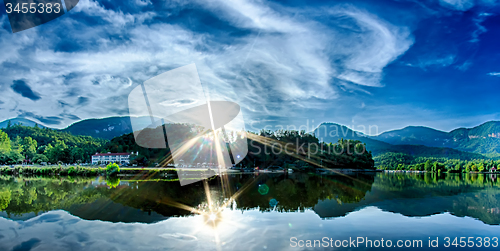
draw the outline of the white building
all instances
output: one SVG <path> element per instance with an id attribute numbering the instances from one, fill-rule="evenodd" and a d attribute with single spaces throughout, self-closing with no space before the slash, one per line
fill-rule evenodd
<path id="1" fill-rule="evenodd" d="M 92 163 L 93 165 L 102 164 L 116 163 L 120 165 L 126 165 L 130 164 L 130 155 L 134 153 L 113 153 L 107 152 L 109 153 L 95 153 L 97 154 L 91 156 L 92 158 Z"/>

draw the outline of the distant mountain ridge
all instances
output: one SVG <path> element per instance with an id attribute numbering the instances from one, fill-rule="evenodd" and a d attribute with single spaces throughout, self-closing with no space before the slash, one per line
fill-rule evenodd
<path id="1" fill-rule="evenodd" d="M 4 121 L 0 122 L 0 129 L 8 127 L 9 123 L 9 121 L 11 125 L 20 124 L 22 125 L 31 127 L 38 126 L 42 128 L 44 128 L 46 127 L 28 119 L 22 118 L 11 118 L 13 119 L 8 119 Z"/>
<path id="2" fill-rule="evenodd" d="M 478 153 L 472 153 L 469 151 L 463 151 L 447 147 L 426 146 L 423 143 L 430 139 L 428 135 L 444 137 L 442 136 L 447 133 L 429 128 L 421 127 L 410 127 L 406 130 L 397 130 L 394 132 L 388 132 L 380 138 L 387 140 L 386 141 L 377 139 L 380 135 L 375 137 L 367 136 L 362 133 L 354 131 L 345 126 L 333 123 L 321 123 L 313 132 L 316 137 L 321 141 L 334 143 L 341 139 L 359 140 L 366 144 L 367 151 L 371 151 L 374 156 L 390 152 L 410 154 L 410 155 L 430 157 L 444 157 L 468 160 L 473 159 L 485 158 L 486 157 Z M 401 132 L 409 133 L 414 128 L 417 132 L 422 133 L 422 138 L 412 137 L 417 139 L 412 141 L 408 140 L 402 140 L 398 141 L 394 138 L 401 137 L 402 139 Z M 424 132 L 430 132 L 427 134 Z"/>
<path id="3" fill-rule="evenodd" d="M 462 154 L 462 152 L 481 154 L 490 157 L 500 157 L 500 121 L 491 121 L 472 128 L 459 128 L 449 132 L 440 131 L 432 128 L 421 126 L 409 126 L 402 129 L 388 131 L 376 136 L 369 136 L 353 130 L 346 126 L 333 123 L 323 123 L 316 128 L 313 132 L 321 141 L 328 142 L 337 142 L 339 138 L 348 139 L 359 140 L 366 143 L 368 149 L 375 155 L 382 154 L 388 152 L 401 152 L 409 154 L 426 152 L 438 155 L 446 153 L 454 156 Z M 74 135 L 82 135 L 105 139 L 109 140 L 119 136 L 133 132 L 131 120 L 142 129 L 148 126 L 151 122 L 149 117 L 135 117 L 124 116 L 120 117 L 112 117 L 96 119 L 89 119 L 78 121 L 60 131 L 69 132 Z M 0 122 L 0 128 L 6 128 L 9 120 L 11 124 L 21 123 L 26 126 L 34 126 L 45 127 L 25 118 L 15 118 Z M 470 158 L 482 155 L 469 155 Z"/>
<path id="4" fill-rule="evenodd" d="M 385 132 L 377 136 L 370 137 L 370 138 L 396 145 L 408 144 L 415 145 L 422 145 L 432 147 L 444 147 L 451 148 L 463 151 L 478 153 L 493 157 L 500 156 L 500 121 L 491 121 L 472 128 L 461 128 L 453 130 L 450 132 L 445 132 L 422 126 L 417 127 L 413 126 L 406 127 L 402 129 Z"/>
<path id="5" fill-rule="evenodd" d="M 113 117 L 93 119 L 89 119 L 78 121 L 63 129 L 53 129 L 64 132 L 69 132 L 74 135 L 91 136 L 95 138 L 100 138 L 109 140 L 116 137 L 133 132 L 132 125 L 132 120 L 136 126 L 137 124 L 140 130 L 148 126 L 151 122 L 150 117 L 135 117 L 123 116 L 121 117 Z M 38 126 L 44 128 L 46 127 L 35 122 L 25 118 L 15 118 L 0 122 L 0 128 L 6 128 L 10 122 L 11 125 L 20 124 L 31 127 Z"/>
<path id="6" fill-rule="evenodd" d="M 424 145 L 434 147 L 442 147 L 453 139 L 448 133 L 431 128 L 420 126 L 409 126 L 402 129 L 385 132 L 377 136 L 370 138 L 386 142 L 392 144 L 401 144 Z"/>
<path id="7" fill-rule="evenodd" d="M 139 128 L 142 129 L 148 126 L 151 122 L 150 117 L 134 117 L 125 116 L 121 117 L 112 117 L 97 119 L 89 119 L 80 121 L 73 124 L 61 130 L 64 131 L 69 132 L 75 135 L 81 135 L 90 136 L 98 138 L 108 139 L 109 140 L 116 137 L 133 132 L 132 123 L 133 121 L 134 125 L 139 125 Z"/>

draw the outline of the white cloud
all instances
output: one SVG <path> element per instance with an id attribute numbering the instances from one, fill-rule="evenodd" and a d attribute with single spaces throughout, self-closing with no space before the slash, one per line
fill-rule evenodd
<path id="1" fill-rule="evenodd" d="M 257 114 L 265 113 L 276 116 L 290 116 L 298 108 L 320 108 L 321 102 L 315 101 L 335 99 L 340 95 L 339 86 L 353 85 L 350 90 L 365 86 L 382 86 L 383 69 L 406 51 L 414 43 L 408 28 L 393 25 L 365 11 L 347 5 L 325 10 L 323 14 L 330 15 L 335 25 L 326 25 L 275 5 L 271 8 L 262 1 L 213 1 L 197 6 L 212 11 L 239 29 L 251 29 L 250 34 L 235 39 L 234 43 L 224 44 L 204 33 L 198 33 L 176 25 L 164 23 L 147 24 L 157 13 L 130 14 L 107 9 L 92 0 L 82 0 L 72 12 L 86 15 L 105 22 L 87 26 L 72 18 L 71 12 L 59 20 L 16 34 L 0 29 L 0 44 L 5 52 L 0 55 L 0 63 L 17 65 L 12 69 L 1 68 L 3 99 L 1 119 L 15 117 L 22 111 L 28 111 L 38 115 L 59 117 L 63 114 L 73 114 L 81 118 L 112 116 L 126 113 L 126 95 L 135 85 L 167 70 L 195 62 L 202 82 L 207 88 L 212 98 L 237 99 L 251 120 Z M 25 79 L 32 89 L 41 95 L 42 99 L 36 102 L 22 98 L 8 87 L 17 79 Z M 59 37 L 62 29 L 68 41 L 72 39 L 82 45 L 82 49 L 70 52 L 54 50 L 56 44 L 64 40 Z M 78 97 L 88 97 L 87 105 L 78 105 Z M 62 127 L 74 121 L 69 118 L 63 118 Z M 0 21 L 5 25 L 8 21 L 4 16 Z"/>
<path id="2" fill-rule="evenodd" d="M 380 81 L 382 77 L 383 68 L 405 52 L 413 43 L 413 39 L 407 27 L 398 27 L 390 24 L 368 13 L 354 9 L 339 9 L 331 12 L 334 16 L 345 19 L 346 18 L 351 19 L 354 23 L 354 29 L 351 33 L 343 34 L 339 34 L 340 41 L 333 41 L 341 44 L 338 49 L 337 53 L 342 54 L 347 57 L 344 71 L 339 74 L 338 78 L 361 85 L 372 86 L 381 86 Z M 363 35 L 358 35 L 360 30 Z"/>
<path id="3" fill-rule="evenodd" d="M 477 5 L 486 6 L 490 6 L 494 5 L 499 1 L 497 0 L 439 0 L 440 4 L 445 7 L 455 10 L 462 11 L 466 11 L 472 8 Z"/>
<path id="4" fill-rule="evenodd" d="M 465 11 L 471 8 L 475 5 L 475 1 L 473 0 L 440 0 L 440 4 L 446 7 L 457 10 L 464 11 Z"/>
<path id="5" fill-rule="evenodd" d="M 135 4 L 139 6 L 146 6 L 152 4 L 150 0 L 135 0 Z"/>
<path id="6" fill-rule="evenodd" d="M 472 65 L 472 62 L 470 60 L 466 60 L 463 64 L 459 65 L 458 64 L 455 68 L 461 71 L 465 71 L 469 69 Z"/>
<path id="7" fill-rule="evenodd" d="M 415 63 L 408 63 L 405 65 L 413 67 L 418 67 L 424 69 L 424 70 L 430 67 L 445 67 L 449 66 L 454 63 L 456 59 L 456 55 L 450 54 L 449 55 L 439 56 L 424 56 L 420 57 L 418 61 Z M 469 65 L 463 65 L 459 67 L 467 67 L 462 69 L 466 70 L 468 66 Z"/>
<path id="8" fill-rule="evenodd" d="M 500 78 L 500 72 L 491 72 L 486 75 L 493 76 L 499 76 Z"/>
<path id="9" fill-rule="evenodd" d="M 480 13 L 477 18 L 474 18 L 473 21 L 476 28 L 472 33 L 471 36 L 472 37 L 470 41 L 471 42 L 475 43 L 480 41 L 479 38 L 480 35 L 487 32 L 488 31 L 485 26 L 482 25 L 482 23 L 489 17 L 494 15 L 490 13 Z"/>

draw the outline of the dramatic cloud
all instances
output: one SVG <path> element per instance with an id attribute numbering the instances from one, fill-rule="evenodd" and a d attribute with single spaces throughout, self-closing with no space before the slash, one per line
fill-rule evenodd
<path id="1" fill-rule="evenodd" d="M 37 93 L 33 92 L 31 88 L 27 85 L 25 81 L 21 80 L 15 80 L 11 87 L 17 93 L 18 93 L 24 97 L 28 98 L 35 101 L 40 99 L 41 98 Z"/>
<path id="2" fill-rule="evenodd" d="M 355 10 L 346 10 L 338 9 L 331 12 L 332 15 L 337 15 L 340 20 L 353 20 L 350 22 L 338 22 L 338 26 L 346 26 L 350 28 L 352 32 L 344 33 L 345 39 L 340 40 L 340 47 L 337 53 L 343 55 L 348 59 L 340 65 L 344 66 L 337 78 L 361 85 L 372 86 L 380 86 L 381 75 L 383 68 L 393 61 L 399 56 L 409 49 L 413 42 L 408 28 L 394 26 L 374 16 L 364 12 Z M 359 31 L 363 31 L 361 37 Z"/>
<path id="3" fill-rule="evenodd" d="M 217 30 L 226 34 L 227 41 L 222 42 L 205 32 L 200 32 L 166 22 L 154 22 L 156 12 L 127 13 L 106 8 L 93 1 L 84 0 L 63 19 L 56 24 L 46 25 L 17 34 L 9 34 L 3 29 L 1 43 L 11 56 L 0 58 L 1 62 L 11 64 L 17 72 L 7 72 L 5 68 L 1 70 L 7 80 L 22 76 L 36 84 L 40 94 L 33 93 L 27 85 L 17 84 L 15 91 L 33 100 L 42 99 L 44 104 L 33 108 L 19 102 L 18 107 L 4 107 L 13 110 L 7 117 L 15 117 L 18 110 L 31 110 L 34 114 L 45 115 L 68 113 L 83 118 L 119 115 L 125 115 L 127 110 L 125 100 L 127 94 L 135 85 L 166 70 L 196 62 L 202 81 L 213 98 L 238 100 L 250 116 L 264 112 L 270 115 L 293 115 L 292 106 L 311 107 L 316 103 L 315 99 L 330 100 L 338 97 L 338 87 L 353 84 L 363 86 L 382 86 L 381 81 L 383 68 L 407 50 L 413 42 L 408 28 L 395 26 L 363 10 L 350 6 L 341 5 L 330 8 L 324 12 L 333 24 L 326 24 L 310 18 L 306 14 L 296 18 L 289 9 L 276 5 L 272 8 L 263 2 L 245 1 L 229 1 L 191 2 L 193 8 L 209 10 L 209 16 L 215 16 L 229 25 L 230 29 L 242 31 L 244 35 L 234 36 L 224 30 Z M 150 1 L 136 1 L 137 5 L 146 6 Z M 63 124 L 71 123 L 65 116 Z M 84 19 L 96 20 L 87 24 Z M 185 7 L 175 5 L 173 9 Z M 15 40 L 20 43 L 8 43 Z"/>
<path id="4" fill-rule="evenodd" d="M 474 10 L 471 5 L 488 5 L 484 2 L 443 0 L 433 4 L 406 2 L 396 4 L 384 0 L 375 4 L 371 1 L 361 4 L 346 2 L 325 3 L 319 6 L 288 5 L 271 1 L 238 0 L 234 1 L 212 0 L 171 1 L 159 3 L 151 0 L 107 1 L 82 0 L 75 8 L 61 18 L 35 28 L 13 34 L 8 30 L 9 21 L 5 15 L 0 16 L 0 76 L 0 88 L 4 94 L 0 99 L 0 120 L 20 116 L 62 127 L 80 119 L 121 115 L 128 115 L 127 96 L 134 87 L 150 78 L 169 70 L 192 63 L 196 64 L 202 84 L 211 100 L 235 100 L 241 105 L 246 121 L 294 123 L 293 118 L 300 119 L 312 116 L 331 121 L 349 121 L 380 100 L 393 100 L 391 91 L 405 74 L 398 72 L 413 68 L 416 78 L 404 80 L 425 84 L 428 78 L 420 77 L 422 70 L 433 68 L 452 68 L 456 71 L 471 72 L 477 63 L 459 54 L 453 43 L 443 42 L 450 25 L 457 19 L 464 20 L 470 27 L 452 34 L 460 44 L 477 45 L 482 42 L 479 38 L 493 31 L 486 23 L 497 14 L 492 11 L 479 13 L 460 19 L 452 13 L 462 14 L 460 10 Z M 178 93 L 178 99 L 164 104 L 179 106 L 191 102 Z M 434 24 L 423 27 L 417 26 L 422 22 Z M 447 21 L 442 27 L 433 23 Z M 388 7 L 382 11 L 379 5 Z"/>

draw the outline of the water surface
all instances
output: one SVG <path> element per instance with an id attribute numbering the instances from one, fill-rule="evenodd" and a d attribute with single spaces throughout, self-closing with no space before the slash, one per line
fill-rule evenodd
<path id="1" fill-rule="evenodd" d="M 278 174 L 235 174 L 216 177 L 206 182 L 199 182 L 186 186 L 181 186 L 175 181 L 129 177 L 107 180 L 100 178 L 0 177 L 0 250 L 228 250 L 315 250 L 332 249 L 329 245 L 335 245 L 335 241 L 360 240 L 382 243 L 421 240 L 422 246 L 414 250 L 437 249 L 462 249 L 454 246 L 445 248 L 445 237 L 472 237 L 477 250 L 478 238 L 491 238 L 489 250 L 495 245 L 494 237 L 500 237 L 500 182 L 495 176 L 483 175 L 450 175 L 444 176 L 408 174 L 360 174 L 352 176 L 329 175 L 325 176 L 295 173 L 290 175 Z M 375 249 L 375 244 L 357 243 L 355 248 L 350 241 L 348 246 L 340 249 L 355 250 Z M 437 240 L 440 248 L 429 248 L 429 240 Z M 307 247 L 307 239 L 311 242 L 314 247 Z"/>

